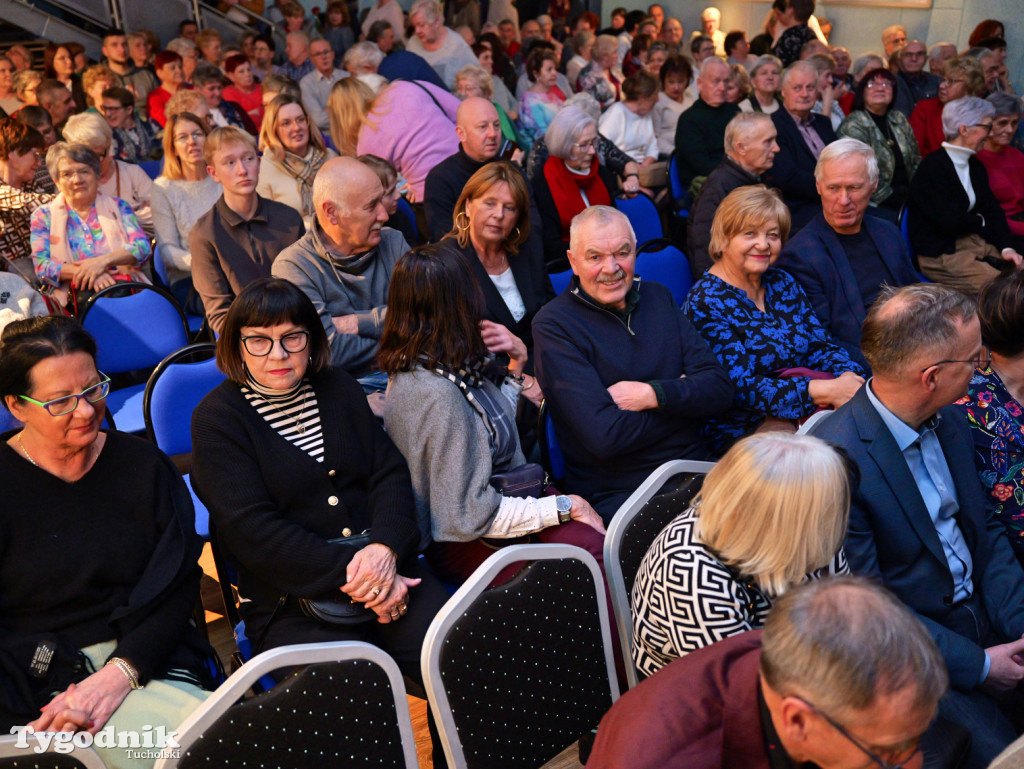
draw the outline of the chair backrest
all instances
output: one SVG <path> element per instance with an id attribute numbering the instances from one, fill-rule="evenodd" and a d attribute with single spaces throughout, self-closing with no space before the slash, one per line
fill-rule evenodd
<path id="1" fill-rule="evenodd" d="M 660 283 L 669 288 L 677 305 L 681 306 L 693 284 L 693 279 L 688 259 L 680 249 L 665 238 L 644 243 L 637 249 L 636 274 L 644 279 Z"/>
<path id="2" fill-rule="evenodd" d="M 105 769 L 105 764 L 93 747 L 80 747 L 65 743 L 61 750 L 71 747 L 70 753 L 55 753 L 56 741 L 52 739 L 43 751 L 43 743 L 37 741 L 35 736 L 26 734 L 22 737 L 16 734 L 0 736 L 0 769 Z"/>
<path id="3" fill-rule="evenodd" d="M 643 558 L 658 535 L 676 516 L 685 511 L 701 488 L 705 475 L 715 464 L 710 462 L 676 460 L 664 464 L 655 470 L 623 504 L 615 514 L 608 527 L 604 545 L 604 563 L 626 669 L 627 679 L 630 687 L 637 685 L 638 677 L 632 661 L 632 636 L 633 626 L 630 595 Z"/>
<path id="4" fill-rule="evenodd" d="M 642 192 L 632 197 L 619 196 L 614 199 L 614 206 L 628 217 L 635 233 L 638 244 L 654 239 L 664 238 L 664 233 L 659 213 L 653 201 Z"/>
<path id="5" fill-rule="evenodd" d="M 550 414 L 546 398 L 541 404 L 539 411 L 537 432 L 538 446 L 541 456 L 541 463 L 548 475 L 550 480 L 557 485 L 565 478 L 565 460 L 556 435 L 553 420 Z"/>
<path id="6" fill-rule="evenodd" d="M 415 238 L 418 242 L 420 238 L 415 212 L 410 203 L 406 200 L 404 196 L 398 196 L 397 210 L 405 215 L 411 224 Z M 409 245 L 416 245 L 415 243 Z"/>
<path id="7" fill-rule="evenodd" d="M 155 367 L 170 353 L 188 344 L 188 328 L 186 318 L 171 295 L 158 287 L 137 283 L 119 283 L 96 293 L 88 302 L 81 316 L 82 326 L 97 340 L 97 367 L 105 373 L 110 374 Z"/>
<path id="8" fill-rule="evenodd" d="M 834 410 L 821 410 L 816 412 L 806 419 L 797 431 L 797 435 L 802 435 L 809 434 L 814 426 L 823 421 L 833 414 Z"/>
<path id="9" fill-rule="evenodd" d="M 164 262 L 159 245 L 154 244 L 153 248 L 152 259 L 153 271 L 158 280 L 161 287 L 169 289 L 170 284 L 165 262 Z"/>
<path id="10" fill-rule="evenodd" d="M 161 450 L 170 455 L 190 453 L 191 449 L 190 425 L 192 412 L 205 395 L 224 380 L 226 376 L 217 368 L 215 356 L 216 345 L 212 343 L 199 343 L 184 347 L 172 353 L 159 364 L 147 382 L 143 403 L 143 410 L 147 434 Z"/>
<path id="11" fill-rule="evenodd" d="M 402 676 L 395 662 L 381 649 L 364 642 L 349 641 L 279 647 L 258 655 L 229 677 L 178 729 L 179 758 L 162 758 L 156 762 L 156 769 L 267 766 L 283 769 L 307 769 L 314 766 L 341 766 L 352 769 L 386 767 L 418 769 L 412 724 Z M 270 690 L 237 703 L 263 675 L 298 666 L 305 667 Z"/>
<path id="12" fill-rule="evenodd" d="M 571 269 L 562 272 L 549 274 L 549 277 L 552 283 L 556 296 L 561 294 L 568 286 L 573 275 L 573 271 Z"/>
<path id="13" fill-rule="evenodd" d="M 686 192 L 683 188 L 679 174 L 677 158 L 674 151 L 670 158 L 669 167 L 669 174 L 670 194 L 674 200 L 681 200 Z"/>
<path id="14" fill-rule="evenodd" d="M 920 272 L 920 267 L 918 257 L 912 243 L 909 230 L 909 209 L 905 205 L 901 210 L 899 216 L 900 227 L 901 233 L 906 243 L 915 271 Z"/>
<path id="15" fill-rule="evenodd" d="M 163 160 L 155 160 L 153 161 L 143 161 L 138 164 L 141 169 L 152 179 L 156 179 L 161 175 L 163 168 Z"/>
<path id="16" fill-rule="evenodd" d="M 422 655 L 423 678 L 450 768 L 457 769 L 514 769 L 541 766 L 594 727 L 618 696 L 602 574 L 594 558 L 584 550 L 568 545 L 545 544 L 508 546 L 492 554 L 442 608 L 426 633 Z M 526 564 L 512 579 L 499 585 L 491 584 L 504 567 L 522 562 Z"/>

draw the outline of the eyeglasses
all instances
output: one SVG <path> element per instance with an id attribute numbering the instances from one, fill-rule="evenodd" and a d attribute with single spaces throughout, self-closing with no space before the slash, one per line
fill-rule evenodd
<path id="1" fill-rule="evenodd" d="M 882 750 L 874 749 L 886 754 L 892 759 L 891 763 L 863 745 L 836 721 L 814 705 L 801 697 L 789 695 L 801 702 L 821 717 L 847 740 L 855 746 L 876 765 L 881 769 L 902 769 L 919 751 L 920 736 L 908 740 L 905 744 Z"/>
<path id="2" fill-rule="evenodd" d="M 275 341 L 279 342 L 282 349 L 288 354 L 295 354 L 304 351 L 308 344 L 310 334 L 306 331 L 297 331 L 284 335 L 278 339 L 257 335 L 242 337 L 241 341 L 243 346 L 248 353 L 256 357 L 265 357 L 271 353 Z"/>
<path id="3" fill-rule="evenodd" d="M 921 369 L 921 373 L 927 370 L 927 369 L 948 363 L 967 363 L 978 369 L 984 370 L 988 368 L 991 362 L 991 357 L 983 358 L 968 360 L 942 360 L 929 365 Z"/>
<path id="4" fill-rule="evenodd" d="M 582 142 L 574 143 L 571 147 L 575 150 L 584 151 L 584 152 L 588 149 L 592 149 L 596 150 L 597 146 L 597 140 L 596 138 L 588 142 Z"/>
<path id="5" fill-rule="evenodd" d="M 992 122 L 987 124 L 973 124 L 969 127 L 981 128 L 985 129 L 986 133 L 991 133 L 993 126 Z"/>
<path id="6" fill-rule="evenodd" d="M 884 80 L 873 80 L 868 82 L 866 88 L 871 90 L 886 89 L 891 89 L 892 85 L 889 81 L 882 79 Z"/>
<path id="7" fill-rule="evenodd" d="M 90 178 L 96 175 L 92 168 L 85 167 L 83 168 L 63 170 L 58 172 L 58 177 L 63 181 L 69 181 L 76 178 Z"/>
<path id="8" fill-rule="evenodd" d="M 103 378 L 101 382 L 91 386 L 79 393 L 60 397 L 46 402 L 42 402 L 21 394 L 19 397 L 45 409 L 51 416 L 58 417 L 74 412 L 78 407 L 80 399 L 84 398 L 88 403 L 93 404 L 105 399 L 109 393 L 110 379 L 101 373 L 100 374 Z"/>
<path id="9" fill-rule="evenodd" d="M 190 141 L 198 142 L 204 138 L 205 134 L 200 131 L 197 131 L 186 134 L 180 134 L 174 137 L 174 142 L 186 144 Z"/>

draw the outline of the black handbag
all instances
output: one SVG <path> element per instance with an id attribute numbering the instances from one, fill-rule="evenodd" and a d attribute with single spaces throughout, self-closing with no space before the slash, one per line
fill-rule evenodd
<path id="1" fill-rule="evenodd" d="M 494 489 L 504 496 L 522 498 L 530 497 L 539 498 L 543 496 L 548 484 L 546 474 L 543 467 L 537 463 L 526 463 L 516 468 L 503 472 L 493 474 L 488 481 Z"/>
<path id="2" fill-rule="evenodd" d="M 360 602 L 355 602 L 344 593 L 334 589 L 330 594 L 315 598 L 298 598 L 298 604 L 303 614 L 329 625 L 352 625 L 364 623 L 377 618 L 376 613 Z M 361 549 L 370 543 L 370 531 L 367 530 L 357 535 L 327 540 L 332 544 L 352 546 Z"/>

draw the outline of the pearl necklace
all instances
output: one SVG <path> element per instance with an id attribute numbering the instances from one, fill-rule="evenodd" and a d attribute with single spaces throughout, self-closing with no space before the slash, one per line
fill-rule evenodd
<path id="1" fill-rule="evenodd" d="M 30 462 L 34 466 L 38 468 L 39 467 L 38 463 L 34 460 L 27 450 L 23 443 L 21 436 L 21 432 L 19 432 L 16 437 L 18 444 L 25 456 Z"/>

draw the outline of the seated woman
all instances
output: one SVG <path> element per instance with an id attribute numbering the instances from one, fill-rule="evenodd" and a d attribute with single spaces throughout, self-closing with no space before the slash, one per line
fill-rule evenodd
<path id="1" fill-rule="evenodd" d="M 31 257 L 30 240 L 30 216 L 36 208 L 53 200 L 55 195 L 37 190 L 33 182 L 45 149 L 45 143 L 41 134 L 33 128 L 11 118 L 0 118 L 0 269 L 18 273 L 31 284 L 36 285 L 37 281 Z"/>
<path id="2" fill-rule="evenodd" d="M 567 256 L 569 241 L 569 227 L 573 217 L 591 205 L 609 205 L 618 184 L 609 169 L 601 163 L 597 150 L 598 134 L 596 121 L 579 107 L 567 106 L 556 115 L 545 135 L 545 144 L 550 153 L 540 172 L 535 174 L 532 180 L 534 195 L 542 221 L 545 263 L 549 272 L 560 272 L 569 268 Z M 636 192 L 639 188 L 638 165 L 631 161 L 626 167 L 623 187 L 626 192 Z"/>
<path id="3" fill-rule="evenodd" d="M 865 74 L 855 87 L 852 110 L 839 126 L 838 135 L 860 140 L 873 149 L 879 166 L 879 180 L 870 202 L 872 206 L 888 210 L 887 218 L 895 222 L 906 201 L 912 179 L 921 161 L 916 139 L 908 121 L 902 112 L 893 108 L 897 85 L 896 77 L 888 69 L 877 69 Z"/>
<path id="4" fill-rule="evenodd" d="M 767 430 L 795 431 L 797 422 L 821 409 L 838 408 L 851 398 L 864 382 L 864 370 L 832 339 L 816 317 L 802 289 L 788 273 L 772 267 L 790 230 L 789 211 L 776 192 L 760 184 L 733 189 L 718 206 L 712 226 L 709 252 L 714 263 L 689 293 L 684 310 L 729 373 L 735 385 L 733 408 L 725 416 L 708 420 L 705 433 L 716 455 L 724 453 L 734 441 L 752 432 Z"/>
<path id="5" fill-rule="evenodd" d="M 471 64 L 464 66 L 455 76 L 455 94 L 462 100 L 472 97 L 484 98 L 493 104 L 498 114 L 503 138 L 518 145 L 521 140 L 512 122 L 515 118 L 511 118 L 501 103 L 495 99 L 492 76 L 481 66 Z M 512 115 L 519 115 L 514 110 Z"/>
<path id="6" fill-rule="evenodd" d="M 816 53 L 806 59 L 814 65 L 818 73 L 818 95 L 811 112 L 829 117 L 833 130 L 838 131 L 846 116 L 839 104 L 840 99 L 846 94 L 846 88 L 844 84 L 836 85 L 834 75 L 837 60 L 829 53 Z"/>
<path id="7" fill-rule="evenodd" d="M 222 194 L 222 185 L 207 174 L 207 163 L 204 154 L 206 140 L 209 132 L 205 121 L 187 112 L 168 118 L 164 134 L 164 158 L 163 171 L 153 184 L 152 210 L 157 242 L 162 260 L 166 268 L 171 292 L 185 311 L 193 315 L 204 316 L 205 312 L 202 300 L 194 289 L 192 281 L 192 259 L 189 247 L 189 234 L 200 217 L 210 211 Z"/>
<path id="8" fill-rule="evenodd" d="M 21 105 L 19 109 L 25 106 L 38 106 L 38 101 L 36 89 L 43 79 L 42 74 L 36 70 L 29 69 L 15 72 L 12 83 L 12 88 L 14 93 Z M 17 110 L 12 110 L 7 114 L 12 114 Z"/>
<path id="9" fill-rule="evenodd" d="M 266 277 L 247 286 L 231 304 L 217 347 L 217 363 L 228 378 L 201 401 L 192 418 L 194 488 L 210 511 L 211 533 L 222 548 L 226 561 L 237 569 L 239 594 L 245 597 L 239 609 L 256 652 L 287 644 L 350 640 L 370 641 L 390 653 L 406 676 L 421 683 L 419 656 L 426 629 L 449 594 L 418 562 L 417 555 L 425 541 L 417 522 L 409 473 L 404 460 L 370 410 L 360 385 L 342 370 L 329 367 L 330 347 L 312 302 L 289 282 Z M 299 599 L 348 599 L 361 606 L 352 624 L 329 624 L 304 613 Z"/>
<path id="10" fill-rule="evenodd" d="M 591 53 L 591 61 L 583 67 L 579 74 L 577 89 L 588 93 L 596 99 L 602 109 L 609 107 L 620 98 L 621 86 L 624 76 L 618 65 L 618 41 L 615 36 L 602 34 L 596 38 Z"/>
<path id="11" fill-rule="evenodd" d="M 451 249 L 426 246 L 408 252 L 396 264 L 390 282 L 388 309 L 378 359 L 389 377 L 385 417 L 387 431 L 409 463 L 422 533 L 434 539 L 426 557 L 442 577 L 465 581 L 496 547 L 534 534 L 543 542 L 564 542 L 584 547 L 602 563 L 604 526 L 594 509 L 579 496 L 514 497 L 501 495 L 490 483 L 493 476 L 525 465 L 514 423 L 516 407 L 523 387 L 522 373 L 527 360 L 525 345 L 502 326 L 484 321 L 485 302 L 471 262 Z M 488 367 L 493 354 L 506 354 L 510 360 L 507 372 Z"/>
<path id="12" fill-rule="evenodd" d="M 978 312 L 983 342 L 991 356 L 989 365 L 975 371 L 969 385 L 968 394 L 954 404 L 966 416 L 974 441 L 974 458 L 981 483 L 990 499 L 993 514 L 1004 526 L 1011 546 L 1018 560 L 1024 565 L 1024 334 L 1024 273 L 1017 272 L 996 279 L 986 285 L 980 294 Z"/>
<path id="13" fill-rule="evenodd" d="M 213 128 L 231 126 L 245 130 L 254 136 L 258 136 L 258 130 L 246 111 L 238 104 L 224 97 L 224 74 L 220 68 L 205 62 L 198 66 L 193 74 L 192 82 L 194 89 L 203 95 L 210 111 L 210 123 Z"/>
<path id="14" fill-rule="evenodd" d="M 519 106 L 519 128 L 525 144 L 528 148 L 537 137 L 545 133 L 559 107 L 564 103 L 568 95 L 562 92 L 557 85 L 557 58 L 553 51 L 543 48 L 535 48 L 530 54 L 526 63 L 526 73 L 532 84 L 522 96 Z"/>
<path id="15" fill-rule="evenodd" d="M 34 730 L 96 732 L 108 725 L 115 731 L 174 730 L 202 701 L 213 686 L 213 652 L 189 619 L 199 595 L 201 541 L 195 532 L 192 499 L 174 464 L 151 443 L 123 433 L 101 431 L 109 380 L 95 368 L 96 343 L 72 318 L 49 315 L 10 323 L 0 339 L 0 394 L 4 405 L 25 427 L 4 435 L 0 450 L 0 477 L 6 501 L 0 520 L 0 603 L 3 607 L 4 672 L 0 679 L 0 730 L 29 724 Z M 107 767 L 147 766 L 129 757 L 130 750 L 98 747 Z M 53 644 L 55 654 L 41 678 L 35 669 L 41 644 Z M 30 510 L 45 511 L 47 535 L 40 536 L 40 514 L 26 515 Z"/>
<path id="16" fill-rule="evenodd" d="M 829 445 L 815 437 L 767 433 L 742 438 L 709 472 L 693 504 L 664 528 L 649 548 L 641 564 L 631 594 L 633 625 L 633 662 L 640 676 L 649 677 L 673 660 L 728 637 L 762 627 L 775 599 L 800 581 L 848 573 L 843 544 L 848 522 L 853 468 Z"/>
<path id="17" fill-rule="evenodd" d="M 981 148 L 992 130 L 995 108 L 990 102 L 974 97 L 966 96 L 947 103 L 943 109 L 942 118 L 946 139 L 940 151 L 932 153 L 922 161 L 911 184 L 907 210 L 909 235 L 922 272 L 928 278 L 974 296 L 988 282 L 1002 272 L 1022 268 L 1020 242 L 1009 229 L 1005 214 L 992 191 L 984 165 L 975 155 Z"/>
<path id="18" fill-rule="evenodd" d="M 479 63 L 480 68 L 484 70 L 491 85 L 491 97 L 500 115 L 503 111 L 510 120 L 516 120 L 518 116 L 518 106 L 515 97 L 505 84 L 496 67 L 496 56 L 494 52 L 494 43 L 489 39 L 480 41 L 472 46 Z M 500 52 L 496 55 L 504 60 L 504 54 Z M 504 62 L 499 66 L 504 66 Z"/>
<path id="19" fill-rule="evenodd" d="M 33 211 L 30 223 L 30 241 L 37 276 L 56 302 L 74 314 L 90 294 L 115 283 L 115 276 L 147 281 L 139 268 L 151 254 L 150 241 L 127 202 L 99 192 L 100 160 L 90 149 L 82 145 L 59 142 L 48 150 L 46 160 L 47 166 L 59 189 L 59 195 L 51 202 Z"/>
<path id="20" fill-rule="evenodd" d="M 112 152 L 113 130 L 104 118 L 94 112 L 71 116 L 65 124 L 62 132 L 65 142 L 87 146 L 100 160 L 101 166 L 99 181 L 99 193 L 124 201 L 130 206 L 139 223 L 150 237 L 154 236 L 151 202 L 153 182 L 146 172 L 137 165 L 115 159 Z"/>
<path id="21" fill-rule="evenodd" d="M 327 148 L 320 131 L 310 118 L 301 99 L 283 94 L 274 98 L 267 107 L 259 138 L 259 147 L 263 154 L 257 191 L 262 197 L 284 203 L 298 211 L 308 223 L 315 215 L 312 198 L 313 181 L 321 166 L 328 160 L 336 156 L 335 152 Z"/>
<path id="22" fill-rule="evenodd" d="M 53 125 L 51 116 L 45 109 L 37 105 L 26 105 L 13 116 L 18 122 L 33 128 L 43 136 L 45 146 L 47 150 L 58 141 L 57 133 Z M 57 194 L 57 187 L 45 164 L 41 164 L 32 181 L 32 185 L 37 191 Z"/>
<path id="23" fill-rule="evenodd" d="M 112 128 L 114 137 L 114 147 L 113 152 L 116 159 L 129 163 L 137 163 L 161 159 L 163 151 L 159 137 L 160 127 L 151 121 L 143 118 L 135 111 L 135 98 L 130 90 L 120 87 L 105 89 L 101 97 L 100 111 Z"/>
<path id="24" fill-rule="evenodd" d="M 922 158 L 941 148 L 945 138 L 942 121 L 942 112 L 946 103 L 968 95 L 984 98 L 988 92 L 982 67 L 978 60 L 970 56 L 952 57 L 946 61 L 944 67 L 944 79 L 939 86 L 938 96 L 918 101 L 908 120 L 918 142 L 920 154 Z"/>
<path id="25" fill-rule="evenodd" d="M 102 92 L 119 84 L 120 78 L 105 65 L 99 64 L 91 66 L 82 73 L 81 81 L 86 100 L 88 111 L 94 113 L 101 112 Z"/>
<path id="26" fill-rule="evenodd" d="M 995 108 L 993 127 L 977 157 L 987 170 L 992 191 L 1004 211 L 1011 233 L 1019 237 L 1024 237 L 1024 153 L 1010 145 L 1016 135 L 1024 109 L 1020 97 L 1011 94 L 996 92 L 989 95 L 987 99 Z"/>
<path id="27" fill-rule="evenodd" d="M 599 124 L 600 132 L 639 165 L 646 166 L 655 163 L 659 156 L 658 143 L 651 115 L 659 96 L 658 80 L 643 69 L 625 80 L 622 86 L 622 101 L 615 103 L 602 114 Z"/>
<path id="28" fill-rule="evenodd" d="M 166 123 L 165 107 L 170 98 L 181 89 L 186 87 L 186 74 L 183 68 L 183 57 L 171 49 L 158 53 L 154 61 L 154 70 L 161 84 L 149 92 L 147 99 L 147 112 L 148 118 L 154 121 L 163 128 Z"/>
<path id="29" fill-rule="evenodd" d="M 693 104 L 694 98 L 688 89 L 693 76 L 692 66 L 684 56 L 676 54 L 667 57 L 658 74 L 661 85 L 661 91 L 651 114 L 660 155 L 669 156 L 675 151 L 675 132 L 680 115 Z"/>
<path id="30" fill-rule="evenodd" d="M 741 111 L 748 112 L 762 112 L 766 114 L 772 114 L 782 106 L 778 96 L 778 92 L 782 68 L 782 61 L 769 53 L 758 57 L 749 73 L 752 90 L 751 94 L 745 99 L 741 100 L 739 104 Z"/>
<path id="31" fill-rule="evenodd" d="M 250 61 L 242 54 L 232 54 L 227 56 L 224 62 L 224 71 L 226 76 L 231 83 L 223 89 L 223 98 L 239 105 L 245 112 L 251 120 L 257 134 L 261 127 L 264 114 L 261 83 L 256 82 Z"/>

